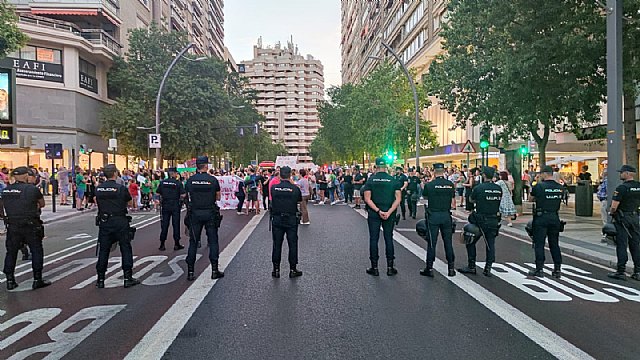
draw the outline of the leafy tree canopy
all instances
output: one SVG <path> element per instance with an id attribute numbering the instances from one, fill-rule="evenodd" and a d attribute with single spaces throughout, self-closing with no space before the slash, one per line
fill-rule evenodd
<path id="1" fill-rule="evenodd" d="M 0 0 L 0 58 L 4 58 L 7 54 L 20 49 L 22 47 L 27 44 L 29 38 L 17 27 L 18 18 L 13 7 L 5 0 Z"/>

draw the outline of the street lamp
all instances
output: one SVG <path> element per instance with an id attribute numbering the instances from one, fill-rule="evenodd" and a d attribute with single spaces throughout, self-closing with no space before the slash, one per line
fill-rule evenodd
<path id="1" fill-rule="evenodd" d="M 386 48 L 387 51 L 389 51 L 401 66 L 408 80 L 412 90 L 413 94 L 415 110 L 415 130 L 416 152 L 416 169 L 419 165 L 420 151 L 420 113 L 419 102 L 418 98 L 417 91 L 414 81 L 408 69 L 402 60 L 396 52 L 389 45 L 382 41 L 381 42 L 382 46 Z M 380 60 L 380 57 L 368 56 L 371 58 Z"/>

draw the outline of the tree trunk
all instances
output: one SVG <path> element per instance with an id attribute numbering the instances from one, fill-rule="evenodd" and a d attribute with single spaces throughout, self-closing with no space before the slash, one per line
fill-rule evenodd
<path id="1" fill-rule="evenodd" d="M 538 147 L 539 153 L 539 165 L 540 171 L 546 164 L 546 146 L 547 146 L 550 134 L 550 126 L 545 125 L 542 138 L 536 131 L 532 131 L 532 135 Z"/>
<path id="2" fill-rule="evenodd" d="M 624 141 L 625 163 L 638 169 L 638 154 L 637 147 L 636 124 L 635 100 L 632 96 L 624 95 L 624 118 L 623 125 Z"/>

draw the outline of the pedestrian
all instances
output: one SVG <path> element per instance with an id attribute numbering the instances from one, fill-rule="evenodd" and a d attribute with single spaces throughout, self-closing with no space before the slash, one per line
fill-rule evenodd
<path id="1" fill-rule="evenodd" d="M 553 277 L 557 278 L 561 278 L 561 270 L 562 258 L 559 243 L 559 235 L 562 225 L 558 213 L 563 197 L 563 186 L 553 179 L 554 171 L 552 167 L 548 166 L 544 166 L 541 170 L 540 179 L 541 181 L 534 186 L 531 193 L 531 199 L 535 204 L 535 208 L 532 225 L 533 239 L 535 254 L 535 270 L 529 271 L 529 275 L 539 277 L 545 276 L 543 270 L 545 262 L 545 239 L 548 239 L 549 247 L 554 263 Z"/>
<path id="2" fill-rule="evenodd" d="M 160 210 L 160 196 L 157 192 L 160 182 L 162 178 L 158 173 L 154 173 L 153 175 L 153 179 L 151 182 L 152 199 L 154 207 L 154 211 L 159 212 Z"/>
<path id="3" fill-rule="evenodd" d="M 409 213 L 412 219 L 416 219 L 417 215 L 417 204 L 420 198 L 420 187 L 421 181 L 420 177 L 416 173 L 415 168 L 410 168 L 410 175 L 408 179 L 407 192 L 407 197 L 409 204 Z M 418 168 L 418 173 L 420 172 Z"/>
<path id="4" fill-rule="evenodd" d="M 531 187 L 532 180 L 528 169 L 527 168 L 522 175 L 523 193 L 523 199 L 524 201 L 528 201 L 528 199 Z"/>
<path id="5" fill-rule="evenodd" d="M 513 226 L 512 221 L 516 217 L 517 211 L 514 204 L 513 199 L 512 193 L 513 187 L 512 183 L 508 179 L 508 173 L 505 171 L 501 171 L 499 174 L 499 180 L 495 183 L 500 187 L 502 191 L 502 197 L 500 207 L 500 212 L 503 218 L 507 219 L 507 226 L 511 227 Z"/>
<path id="6" fill-rule="evenodd" d="M 6 186 L 2 192 L 3 203 L 7 226 L 6 247 L 7 251 L 5 257 L 3 272 L 5 273 L 7 281 L 7 289 L 12 290 L 18 287 L 14 274 L 16 265 L 18 251 L 22 248 L 24 244 L 28 245 L 32 252 L 32 263 L 33 277 L 32 290 L 48 286 L 50 282 L 43 279 L 42 274 L 44 258 L 44 252 L 42 242 L 44 235 L 43 223 L 40 218 L 41 210 L 45 205 L 43 194 L 35 185 L 28 183 L 30 169 L 23 166 L 17 168 L 12 171 L 15 182 Z"/>
<path id="7" fill-rule="evenodd" d="M 302 199 L 300 203 L 300 210 L 302 219 L 301 220 L 301 225 L 309 225 L 310 223 L 309 215 L 308 210 L 308 202 L 310 198 L 311 192 L 311 187 L 308 179 L 308 175 L 306 169 L 300 169 L 300 178 L 297 183 L 298 187 L 300 188 Z"/>
<path id="8" fill-rule="evenodd" d="M 368 179 L 365 185 L 362 189 L 364 193 L 364 200 L 367 206 L 367 211 L 368 215 L 367 219 L 369 234 L 369 247 L 371 267 L 366 270 L 367 274 L 375 276 L 379 276 L 378 265 L 379 256 L 378 249 L 378 245 L 380 234 L 380 227 L 382 226 L 385 245 L 385 253 L 387 261 L 387 275 L 392 276 L 397 274 L 394 264 L 395 254 L 394 256 L 393 230 L 396 219 L 396 211 L 402 199 L 401 189 L 402 185 L 393 177 L 387 173 L 387 164 L 384 158 L 377 158 L 375 161 L 377 172 Z"/>
<path id="9" fill-rule="evenodd" d="M 174 242 L 174 252 L 185 248 L 180 242 L 181 238 L 180 225 L 180 218 L 182 203 L 185 197 L 185 190 L 181 182 L 176 179 L 177 168 L 168 168 L 168 178 L 162 181 L 158 184 L 157 193 L 160 197 L 161 211 L 161 223 L 160 244 L 159 251 L 166 251 L 165 243 L 168 236 L 169 223 L 172 223 L 172 231 Z"/>
<path id="10" fill-rule="evenodd" d="M 336 204 L 337 202 L 335 197 L 336 195 L 336 177 L 334 171 L 330 171 L 326 176 L 327 185 L 327 189 L 325 190 L 328 192 L 330 204 L 332 206 Z"/>
<path id="11" fill-rule="evenodd" d="M 361 209 L 361 202 L 362 188 L 367 180 L 367 177 L 361 172 L 360 168 L 357 164 L 355 167 L 355 173 L 353 182 L 354 184 L 354 189 L 355 209 Z"/>
<path id="12" fill-rule="evenodd" d="M 238 178 L 237 188 L 235 192 L 235 195 L 238 201 L 238 204 L 236 208 L 237 215 L 242 215 L 243 211 L 243 207 L 246 195 L 245 188 L 244 178 L 243 173 L 239 171 L 235 174 Z M 246 213 L 244 213 L 246 215 L 248 215 L 248 208 Z M 266 193 L 268 197 L 268 190 Z M 267 202 L 263 200 L 265 204 Z M 265 193 L 263 191 L 263 196 Z"/>
<path id="13" fill-rule="evenodd" d="M 456 181 L 454 182 L 456 190 L 456 195 L 460 198 L 458 207 L 464 207 L 464 199 L 465 201 L 464 191 L 465 189 L 464 184 L 466 181 L 466 174 L 459 169 L 456 169 L 455 172 L 455 177 L 454 177 Z"/>
<path id="14" fill-rule="evenodd" d="M 401 212 L 403 220 L 406 220 L 406 210 L 405 203 L 407 198 L 407 194 L 406 190 L 408 185 L 408 177 L 404 173 L 404 169 L 400 166 L 396 166 L 396 173 L 394 177 L 396 181 L 400 184 L 401 194 L 402 195 L 400 205 L 399 205 Z M 398 223 L 399 217 L 399 213 L 396 220 L 396 224 Z"/>
<path id="15" fill-rule="evenodd" d="M 474 187 L 477 186 L 475 174 L 476 172 L 476 167 L 468 171 L 465 182 L 463 184 L 465 191 L 465 210 L 469 211 L 473 211 L 473 204 L 470 203 L 470 196 L 472 193 Z"/>
<path id="16" fill-rule="evenodd" d="M 58 177 L 59 192 L 60 198 L 60 205 L 65 206 L 69 205 L 68 201 L 69 189 L 69 173 L 67 169 L 63 166 L 58 169 L 57 175 Z"/>
<path id="17" fill-rule="evenodd" d="M 135 178 L 131 178 L 130 177 L 129 182 L 128 190 L 132 198 L 131 206 L 130 207 L 132 211 L 136 211 L 138 208 L 138 197 L 139 187 L 137 183 L 136 182 Z"/>
<path id="18" fill-rule="evenodd" d="M 344 197 L 346 205 L 347 204 L 352 203 L 354 202 L 353 197 L 354 192 L 353 177 L 351 170 L 351 169 L 347 168 L 343 177 Z"/>
<path id="19" fill-rule="evenodd" d="M 275 279 L 280 277 L 280 268 L 282 245 L 286 234 L 289 252 L 288 256 L 288 260 L 290 268 L 289 277 L 292 278 L 302 276 L 302 272 L 297 269 L 298 259 L 298 225 L 300 221 L 298 214 L 298 208 L 297 204 L 303 202 L 302 194 L 299 188 L 291 182 L 291 169 L 287 166 L 280 168 L 280 174 L 281 182 L 271 187 L 270 192 L 272 196 L 271 218 L 273 246 L 272 253 L 272 258 L 273 268 L 272 275 Z"/>
<path id="20" fill-rule="evenodd" d="M 626 264 L 628 260 L 627 246 L 629 250 L 634 264 L 634 269 L 631 278 L 640 281 L 640 227 L 638 213 L 638 209 L 640 205 L 640 182 L 635 180 L 636 173 L 636 169 L 629 165 L 623 165 L 619 171 L 622 182 L 614 191 L 612 199 L 610 213 L 614 220 L 614 224 L 616 228 L 616 239 L 617 271 L 608 274 L 609 277 L 620 280 L 626 280 Z"/>
<path id="21" fill-rule="evenodd" d="M 501 219 L 499 214 L 501 201 L 503 194 L 501 187 L 491 181 L 494 176 L 495 170 L 491 167 L 484 166 L 482 170 L 483 182 L 474 188 L 470 197 L 470 201 L 475 204 L 475 208 L 469 217 L 469 223 L 478 226 L 486 244 L 486 260 L 483 275 L 490 277 L 492 265 L 495 261 L 495 240 L 498 234 Z M 470 274 L 476 274 L 476 244 L 479 238 L 475 238 L 472 242 L 466 244 L 468 259 L 468 265 L 464 268 L 458 269 L 461 273 Z"/>
<path id="22" fill-rule="evenodd" d="M 588 173 L 588 165 L 584 165 L 581 167 L 581 171 L 578 176 L 579 180 L 584 181 L 588 181 L 590 184 L 592 180 L 592 175 L 589 171 Z"/>
<path id="23" fill-rule="evenodd" d="M 319 200 L 320 200 L 319 204 L 321 205 L 325 205 L 325 194 L 327 190 L 327 180 L 324 171 L 320 170 L 317 174 L 316 176 L 316 180 L 319 187 Z"/>
<path id="24" fill-rule="evenodd" d="M 95 224 L 99 226 L 98 243 L 97 279 L 96 288 L 104 288 L 105 277 L 107 269 L 109 256 L 113 244 L 118 243 L 122 258 L 122 267 L 124 274 L 124 287 L 129 288 L 140 283 L 138 279 L 133 278 L 133 253 L 131 243 L 133 239 L 133 233 L 130 225 L 131 217 L 127 216 L 127 204 L 132 201 L 131 195 L 125 187 L 116 183 L 117 169 L 115 165 L 110 164 L 103 168 L 107 181 L 96 187 L 96 200 L 98 207 L 98 213 Z"/>
<path id="25" fill-rule="evenodd" d="M 259 176 L 255 174 L 255 169 L 249 167 L 249 174 L 245 178 L 245 182 L 248 204 L 247 202 L 248 211 L 251 212 L 252 210 L 256 212 L 256 214 L 260 214 L 260 206 L 258 200 L 260 181 Z"/>
<path id="26" fill-rule="evenodd" d="M 452 224 L 451 209 L 455 209 L 455 185 L 450 181 L 445 178 L 445 173 L 444 164 L 440 163 L 434 163 L 434 179 L 426 184 L 423 191 L 423 195 L 428 201 L 428 206 L 426 210 L 426 218 L 429 232 L 426 264 L 426 268 L 420 271 L 420 275 L 433 277 L 433 265 L 436 255 L 436 247 L 438 234 L 441 234 L 448 266 L 448 276 L 455 276 L 455 256 L 452 243 Z"/>
<path id="27" fill-rule="evenodd" d="M 610 222 L 609 216 L 608 193 L 608 188 L 607 169 L 605 168 L 602 173 L 602 181 L 598 187 L 596 195 L 600 203 L 600 212 L 603 225 L 605 225 Z M 606 235 L 603 235 L 603 242 L 606 242 Z"/>
<path id="28" fill-rule="evenodd" d="M 44 195 L 49 195 L 49 186 L 48 182 L 49 180 L 49 176 L 48 171 L 44 170 L 41 166 L 38 170 L 39 172 L 40 181 L 39 186 Z"/>
<path id="29" fill-rule="evenodd" d="M 224 277 L 224 273 L 219 270 L 219 254 L 218 231 L 222 218 L 217 202 L 221 199 L 221 189 L 218 180 L 213 176 L 207 174 L 207 169 L 209 162 L 208 156 L 198 156 L 196 159 L 196 165 L 197 173 L 189 178 L 185 185 L 185 190 L 187 194 L 188 204 L 188 216 L 190 220 L 190 239 L 188 253 L 186 260 L 188 267 L 187 281 L 191 281 L 195 280 L 195 275 L 194 270 L 198 245 L 200 240 L 203 227 L 206 231 L 209 248 L 209 258 L 212 269 L 211 279 L 216 279 Z"/>
<path id="30" fill-rule="evenodd" d="M 261 192 L 262 196 L 263 208 L 265 211 L 268 210 L 269 188 L 269 182 L 271 178 L 270 174 L 271 170 L 265 170 L 262 172 L 262 176 L 260 180 Z"/>

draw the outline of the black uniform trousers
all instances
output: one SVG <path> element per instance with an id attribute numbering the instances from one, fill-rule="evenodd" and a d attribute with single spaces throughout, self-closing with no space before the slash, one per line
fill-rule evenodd
<path id="1" fill-rule="evenodd" d="M 640 272 L 640 226 L 637 212 L 628 212 L 621 216 L 617 216 L 614 222 L 617 231 L 616 240 L 617 266 L 619 271 L 625 271 L 628 259 L 627 246 L 631 254 L 634 264 L 634 272 Z"/>
<path id="2" fill-rule="evenodd" d="M 549 248 L 555 266 L 556 265 L 562 265 L 562 258 L 559 245 L 560 221 L 559 217 L 557 213 L 544 213 L 539 216 L 534 215 L 533 220 L 533 237 L 535 257 L 535 262 L 538 269 L 544 265 L 545 261 L 545 253 L 544 249 L 545 245 L 545 239 L 548 238 Z"/>
<path id="3" fill-rule="evenodd" d="M 407 200 L 407 193 L 404 191 L 402 191 L 401 194 L 401 201 L 399 205 L 399 207 L 401 211 L 402 217 L 405 218 L 406 212 L 406 208 L 405 203 Z"/>
<path id="4" fill-rule="evenodd" d="M 349 203 L 349 202 L 353 203 L 354 199 L 353 194 L 354 196 L 354 186 L 351 184 L 345 183 L 344 188 L 345 203 Z"/>
<path id="5" fill-rule="evenodd" d="M 409 210 L 410 216 L 415 217 L 417 216 L 417 204 L 419 200 L 419 194 L 417 193 L 413 193 L 409 194 L 408 192 L 407 197 Z"/>
<path id="6" fill-rule="evenodd" d="M 16 224 L 7 224 L 6 247 L 6 252 L 3 272 L 6 274 L 13 274 L 16 266 L 18 252 L 26 243 L 32 251 L 32 268 L 34 272 L 41 272 L 43 268 L 43 261 L 44 255 L 42 241 L 38 228 L 39 224 Z"/>
<path id="7" fill-rule="evenodd" d="M 100 223 L 99 227 L 98 242 L 99 250 L 96 268 L 98 274 L 104 274 L 107 270 L 109 257 L 112 244 L 117 243 L 119 244 L 122 260 L 122 268 L 125 272 L 133 270 L 133 257 L 131 241 L 129 237 L 129 221 L 126 216 L 112 216 L 105 222 Z"/>
<path id="8" fill-rule="evenodd" d="M 212 264 L 218 264 L 219 254 L 218 229 L 215 222 L 216 211 L 212 210 L 191 210 L 191 214 L 187 214 L 190 218 L 191 224 L 189 230 L 190 237 L 189 242 L 188 254 L 185 262 L 191 267 L 195 265 L 197 250 L 197 246 L 200 241 L 203 228 L 205 228 L 209 250 L 209 259 Z"/>
<path id="9" fill-rule="evenodd" d="M 176 245 L 180 243 L 181 236 L 180 235 L 180 218 L 181 210 L 179 206 L 174 209 L 168 209 L 164 206 L 162 206 L 161 215 L 161 227 L 160 240 L 163 244 L 167 239 L 169 226 L 171 221 L 173 232 L 173 238 Z"/>
<path id="10" fill-rule="evenodd" d="M 432 267 L 436 257 L 436 247 L 439 232 L 441 234 L 443 241 L 446 259 L 447 259 L 448 265 L 453 266 L 455 261 L 455 257 L 452 242 L 452 219 L 449 211 L 434 211 L 428 210 L 428 215 L 427 219 L 429 226 L 429 242 L 427 252 L 427 257 L 426 262 L 428 267 Z"/>
<path id="11" fill-rule="evenodd" d="M 385 253 L 387 262 L 395 260 L 393 238 L 393 231 L 395 223 L 395 219 L 396 215 L 395 212 L 391 214 L 387 220 L 383 220 L 376 212 L 369 210 L 367 219 L 370 239 L 369 247 L 370 249 L 370 260 L 377 263 L 379 259 L 378 243 L 380 236 L 380 229 L 381 225 L 385 244 Z"/>
<path id="12" fill-rule="evenodd" d="M 476 225 L 479 226 L 483 234 L 486 247 L 486 264 L 490 266 L 495 262 L 495 242 L 498 231 L 499 219 L 494 215 L 490 216 L 478 214 L 476 216 L 478 220 Z M 471 243 L 466 245 L 468 256 L 468 260 L 474 262 L 476 261 L 476 243 L 481 240 L 479 239 Z"/>
<path id="13" fill-rule="evenodd" d="M 275 264 L 280 264 L 283 244 L 285 235 L 286 235 L 288 247 L 288 261 L 291 267 L 297 265 L 298 261 L 298 220 L 296 214 L 274 214 L 271 219 L 272 223 L 272 237 L 273 241 L 272 258 L 272 262 Z"/>

